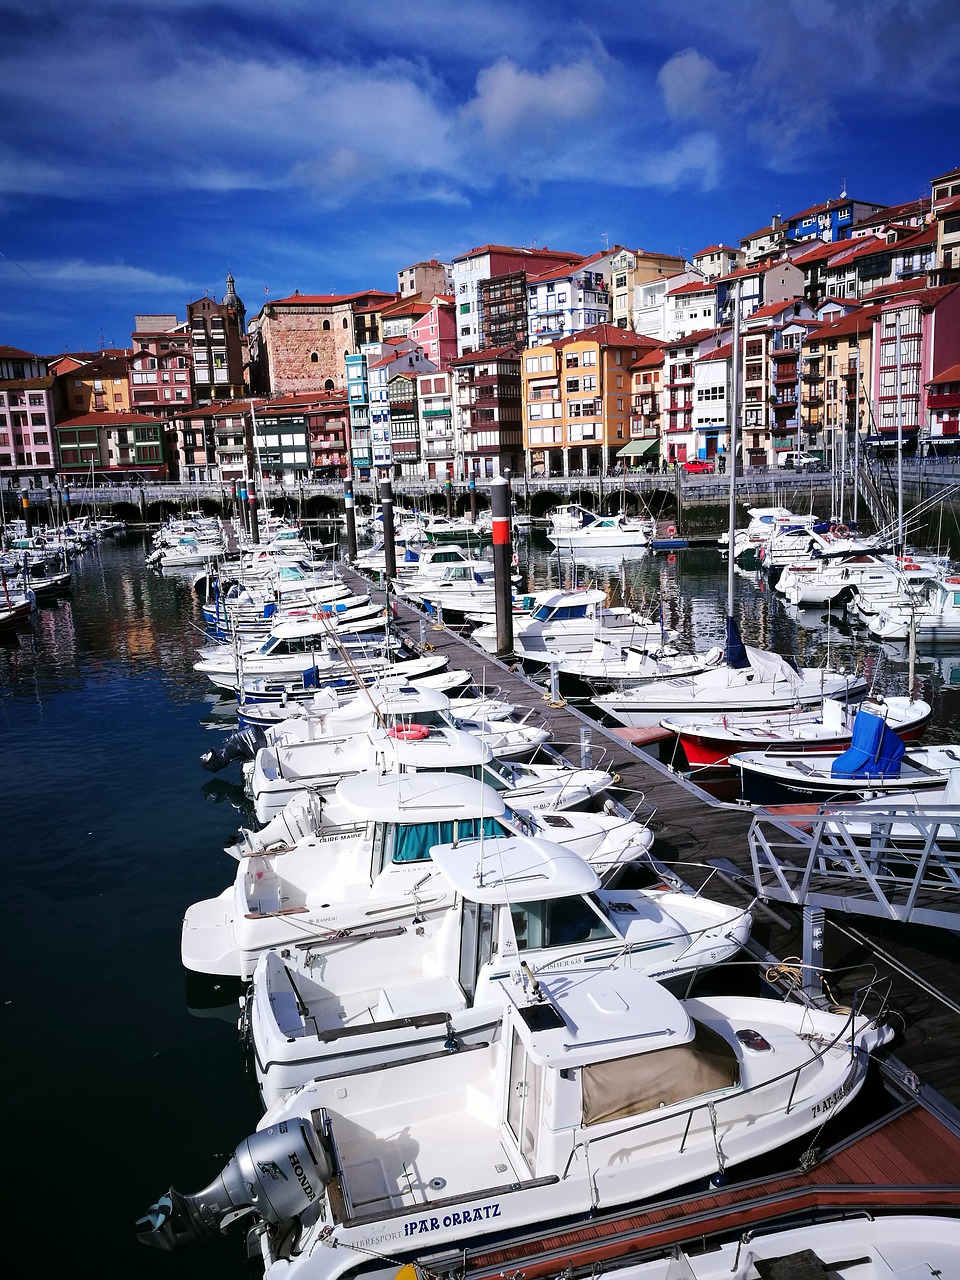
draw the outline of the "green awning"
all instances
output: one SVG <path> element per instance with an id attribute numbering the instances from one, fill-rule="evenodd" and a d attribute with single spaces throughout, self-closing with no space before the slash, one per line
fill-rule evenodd
<path id="1" fill-rule="evenodd" d="M 643 440 L 632 440 L 617 452 L 617 457 L 633 457 L 642 456 L 651 453 L 659 452 L 659 438 L 652 438 Z"/>

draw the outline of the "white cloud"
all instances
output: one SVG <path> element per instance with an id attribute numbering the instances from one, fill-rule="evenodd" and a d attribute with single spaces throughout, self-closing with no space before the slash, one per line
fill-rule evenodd
<path id="1" fill-rule="evenodd" d="M 94 287 L 118 291 L 149 290 L 181 291 L 188 294 L 197 287 L 176 276 L 164 274 L 124 263 L 96 263 L 78 259 L 28 261 L 16 264 L 0 258 L 0 273 L 19 269 L 39 284 L 84 290 Z"/>

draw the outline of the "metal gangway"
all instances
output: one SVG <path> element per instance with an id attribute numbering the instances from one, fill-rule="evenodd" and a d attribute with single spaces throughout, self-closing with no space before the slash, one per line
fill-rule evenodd
<path id="1" fill-rule="evenodd" d="M 822 804 L 815 813 L 791 823 L 772 814 L 758 813 L 747 833 L 757 897 L 804 907 L 914 923 L 960 931 L 960 803 L 943 803 L 942 793 L 933 793 L 942 803 L 918 804 L 918 796 L 866 804 Z"/>

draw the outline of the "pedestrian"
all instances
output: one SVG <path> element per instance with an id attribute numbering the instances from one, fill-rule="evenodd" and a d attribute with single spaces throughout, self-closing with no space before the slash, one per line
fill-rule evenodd
<path id="1" fill-rule="evenodd" d="M 668 461 L 665 455 L 661 460 L 661 469 L 663 474 L 666 474 L 668 470 Z"/>

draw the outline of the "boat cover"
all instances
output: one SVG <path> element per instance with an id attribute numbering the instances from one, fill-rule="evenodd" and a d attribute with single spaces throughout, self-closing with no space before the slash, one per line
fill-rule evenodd
<path id="1" fill-rule="evenodd" d="M 832 766 L 831 775 L 837 778 L 899 777 L 905 748 L 903 741 L 886 723 L 882 717 L 862 708 L 857 713 L 853 727 L 851 745 L 847 750 L 837 757 Z"/>

